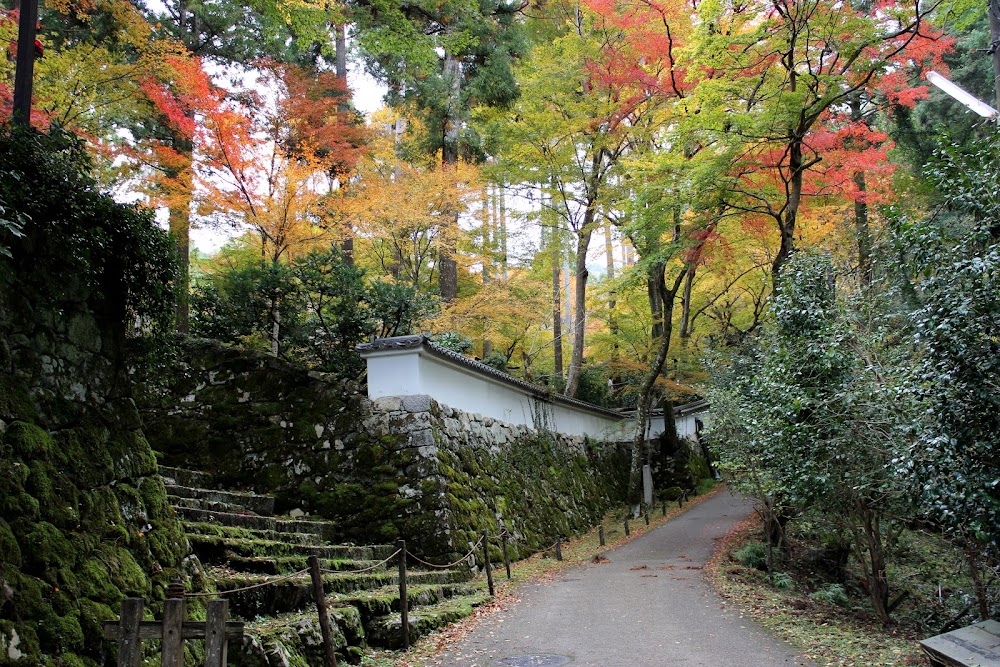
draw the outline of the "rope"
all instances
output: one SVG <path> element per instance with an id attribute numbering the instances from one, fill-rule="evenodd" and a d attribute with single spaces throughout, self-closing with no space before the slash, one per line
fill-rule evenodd
<path id="1" fill-rule="evenodd" d="M 483 537 L 480 538 L 470 551 L 466 555 L 454 562 L 446 565 L 437 565 L 423 560 L 408 551 L 407 554 L 409 556 L 419 563 L 426 566 L 439 569 L 445 569 L 453 567 L 467 560 L 479 547 L 483 541 Z"/>
<path id="2" fill-rule="evenodd" d="M 299 576 L 309 572 L 308 568 L 275 579 L 239 588 L 222 591 L 212 592 L 185 593 L 185 597 L 200 597 L 223 596 L 254 589 L 282 582 Z"/>
<path id="3" fill-rule="evenodd" d="M 397 549 L 396 551 L 385 559 L 376 564 L 366 568 L 354 570 L 330 570 L 321 568 L 321 572 L 329 574 L 339 575 L 340 574 L 352 574 L 368 572 L 376 569 L 382 566 L 400 554 L 401 550 Z"/>

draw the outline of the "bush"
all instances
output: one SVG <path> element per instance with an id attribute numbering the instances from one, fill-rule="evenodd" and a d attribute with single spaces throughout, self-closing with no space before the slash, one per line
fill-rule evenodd
<path id="1" fill-rule="evenodd" d="M 835 583 L 826 586 L 816 591 L 808 596 L 813 600 L 839 606 L 845 606 L 849 603 L 849 599 L 843 586 Z"/>
<path id="2" fill-rule="evenodd" d="M 780 590 L 790 591 L 796 587 L 793 579 L 787 572 L 775 572 L 772 576 L 772 583 L 774 587 Z"/>
<path id="3" fill-rule="evenodd" d="M 733 555 L 737 562 L 747 567 L 763 570 L 767 570 L 767 548 L 764 543 L 756 541 L 752 541 L 747 543 L 737 550 Z"/>
<path id="4" fill-rule="evenodd" d="M 38 276 L 36 288 L 47 291 L 55 299 L 65 298 L 66 281 L 71 278 L 75 289 L 88 291 L 101 301 L 110 321 L 141 322 L 148 328 L 171 329 L 174 303 L 173 284 L 177 274 L 174 245 L 168 234 L 155 225 L 152 210 L 120 204 L 102 191 L 92 175 L 93 163 L 81 138 L 55 127 L 47 134 L 30 129 L 1 126 L 0 137 L 0 254 L 8 257 L 15 275 Z"/>

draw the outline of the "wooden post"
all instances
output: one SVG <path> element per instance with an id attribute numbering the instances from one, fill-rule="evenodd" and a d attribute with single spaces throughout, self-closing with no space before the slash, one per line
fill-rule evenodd
<path id="1" fill-rule="evenodd" d="M 495 597 L 495 591 L 489 552 L 489 546 L 488 535 L 485 531 L 483 534 L 483 541 L 484 559 L 488 585 L 490 595 Z"/>
<path id="2" fill-rule="evenodd" d="M 228 614 L 228 600 L 222 599 L 218 599 L 207 602 L 205 649 L 205 667 L 227 667 L 227 650 L 228 644 L 225 631 Z"/>
<path id="3" fill-rule="evenodd" d="M 511 580 L 511 571 L 509 555 L 508 550 L 508 541 L 507 532 L 505 531 L 501 534 L 504 563 L 508 580 Z"/>
<path id="4" fill-rule="evenodd" d="M 668 502 L 664 501 L 662 503 L 662 514 L 665 516 L 667 512 L 667 503 Z"/>
<path id="5" fill-rule="evenodd" d="M 605 532 L 602 524 L 599 528 L 599 540 L 600 546 L 606 546 L 605 536 Z"/>
<path id="6" fill-rule="evenodd" d="M 161 667 L 184 667 L 184 658 L 182 630 L 185 614 L 185 599 L 167 599 L 164 603 L 164 615 L 162 623 Z"/>
<path id="7" fill-rule="evenodd" d="M 141 659 L 141 643 L 139 631 L 139 626 L 143 616 L 144 601 L 140 598 L 127 598 L 122 604 L 120 626 L 118 660 L 117 667 L 139 667 Z"/>
<path id="8" fill-rule="evenodd" d="M 325 595 L 319 561 L 317 555 L 310 555 L 308 561 L 313 587 L 314 596 L 316 601 L 325 655 L 325 667 L 337 667 L 337 663 L 326 604 Z"/>
<path id="9" fill-rule="evenodd" d="M 626 536 L 630 536 L 630 529 L 628 517 L 626 516 L 624 520 L 624 531 Z"/>
<path id="10" fill-rule="evenodd" d="M 650 517 L 648 507 L 645 512 L 645 525 L 648 526 L 650 525 Z"/>
<path id="11" fill-rule="evenodd" d="M 396 545 L 399 550 L 399 587 L 401 630 L 403 649 L 405 651 L 409 649 L 408 600 L 406 577 L 406 545 L 405 540 L 399 540 Z"/>
<path id="12" fill-rule="evenodd" d="M 555 544 L 555 552 L 557 561 L 562 561 L 561 537 L 558 537 Z"/>

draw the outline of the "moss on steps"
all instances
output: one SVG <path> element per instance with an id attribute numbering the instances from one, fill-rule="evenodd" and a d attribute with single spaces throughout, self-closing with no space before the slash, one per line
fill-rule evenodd
<path id="1" fill-rule="evenodd" d="M 363 560 L 374 560 L 384 558 L 381 554 L 385 550 L 345 545 L 315 544 L 304 544 L 274 540 L 192 534 L 188 534 L 188 538 L 198 556 L 209 562 L 224 563 L 230 554 L 247 557 L 274 556 L 315 555 L 321 558 L 355 558 Z"/>
<path id="2" fill-rule="evenodd" d="M 324 664 L 324 653 L 318 615 L 314 608 L 269 618 L 258 619 L 246 624 L 244 637 L 240 650 L 231 652 L 230 663 L 236 667 L 270 667 L 276 664 L 298 667 L 320 666 Z M 335 649 L 341 658 L 353 663 L 359 662 L 365 642 L 365 636 L 360 614 L 355 607 L 345 606 L 330 609 L 331 627 Z"/>
<path id="3" fill-rule="evenodd" d="M 282 575 L 300 571 L 308 567 L 308 556 L 256 557 L 229 556 L 227 563 L 228 567 L 242 572 L 266 575 Z M 382 561 L 370 560 L 361 560 L 349 558 L 320 559 L 320 565 L 323 569 L 339 571 L 348 571 L 360 569 L 365 569 L 378 565 Z M 387 569 L 387 565 L 383 565 L 374 571 L 383 571 Z"/>
<path id="4" fill-rule="evenodd" d="M 268 581 L 270 577 L 210 568 L 207 573 L 220 592 L 235 591 L 226 595 L 230 602 L 230 607 L 234 614 L 247 618 L 263 615 L 273 615 L 305 608 L 312 599 L 312 584 L 307 574 L 289 580 L 279 581 L 267 586 L 240 591 L 236 590 Z M 347 593 L 398 584 L 398 575 L 394 572 L 370 572 L 357 574 L 346 572 L 322 576 L 326 594 Z M 459 583 L 468 577 L 466 573 L 457 571 L 413 572 L 408 573 L 408 581 L 413 585 Z"/>
<path id="5" fill-rule="evenodd" d="M 419 607 L 408 612 L 409 637 L 411 642 L 418 638 L 446 625 L 471 615 L 474 608 L 482 605 L 490 599 L 487 591 L 482 591 L 463 596 L 447 599 L 433 605 Z M 391 648 L 400 648 L 402 643 L 401 632 L 402 623 L 399 613 L 394 613 L 379 618 L 367 628 L 367 640 L 370 645 Z"/>

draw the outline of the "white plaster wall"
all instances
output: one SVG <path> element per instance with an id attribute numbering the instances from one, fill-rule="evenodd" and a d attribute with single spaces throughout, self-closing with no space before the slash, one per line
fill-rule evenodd
<path id="1" fill-rule="evenodd" d="M 541 409 L 547 414 L 541 415 L 541 423 L 552 430 L 563 434 L 615 440 L 628 438 L 628 423 L 614 417 L 559 403 L 538 400 L 522 389 L 459 364 L 450 362 L 421 348 L 397 350 L 384 350 L 365 353 L 368 367 L 368 394 L 371 399 L 393 396 L 428 395 L 439 403 L 466 412 L 485 416 L 509 423 L 536 427 L 535 411 Z"/>
<path id="2" fill-rule="evenodd" d="M 368 366 L 368 394 L 371 399 L 425 395 L 430 396 L 439 403 L 461 411 L 493 418 L 507 423 L 535 428 L 541 425 L 553 431 L 573 436 L 589 436 L 596 439 L 622 441 L 632 439 L 634 431 L 634 419 L 624 419 L 560 402 L 541 400 L 526 390 L 470 367 L 438 356 L 423 347 L 372 351 L 364 353 Z M 694 438 L 696 417 L 707 423 L 708 411 L 676 416 L 677 435 L 681 438 Z M 665 423 L 662 414 L 651 417 L 648 437 L 654 438 L 664 433 Z"/>

